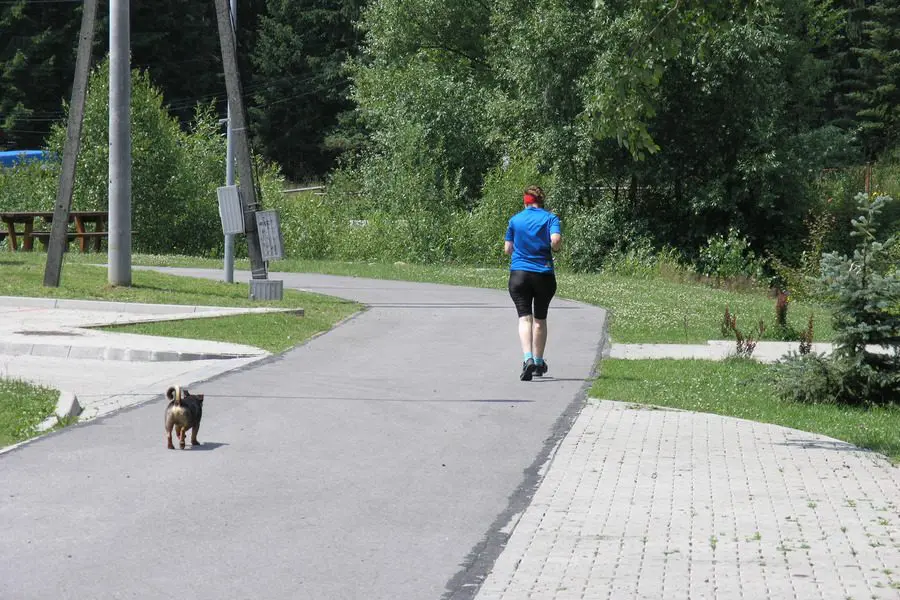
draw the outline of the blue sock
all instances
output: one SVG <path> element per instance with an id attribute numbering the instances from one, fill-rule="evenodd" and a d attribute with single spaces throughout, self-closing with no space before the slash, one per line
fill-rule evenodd
<path id="1" fill-rule="evenodd" d="M 524 355 L 524 361 L 527 362 L 527 360 L 532 359 L 533 359 L 533 355 L 532 352 L 525 352 Z"/>
<path id="2" fill-rule="evenodd" d="M 539 366 L 543 364 L 543 358 L 539 357 L 534 357 L 534 361 L 537 366 Z"/>

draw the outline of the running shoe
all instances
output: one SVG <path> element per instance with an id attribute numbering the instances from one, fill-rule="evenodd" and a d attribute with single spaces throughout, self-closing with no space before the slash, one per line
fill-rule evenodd
<path id="1" fill-rule="evenodd" d="M 548 364 L 545 360 L 539 365 L 535 365 L 535 369 L 533 375 L 538 377 L 542 377 L 544 375 L 548 372 Z"/>
<path id="2" fill-rule="evenodd" d="M 537 367 L 534 362 L 533 359 L 529 358 L 523 363 L 522 372 L 520 376 L 520 380 L 525 381 L 531 381 L 534 373 Z"/>

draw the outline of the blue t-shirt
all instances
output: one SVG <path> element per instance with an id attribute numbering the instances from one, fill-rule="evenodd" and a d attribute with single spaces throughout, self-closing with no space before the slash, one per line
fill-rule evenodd
<path id="1" fill-rule="evenodd" d="M 543 273 L 554 271 L 551 247 L 551 234 L 557 233 L 561 234 L 560 222 L 557 216 L 542 208 L 533 207 L 524 209 L 510 219 L 505 239 L 513 243 L 513 250 L 510 270 L 518 270 Z"/>

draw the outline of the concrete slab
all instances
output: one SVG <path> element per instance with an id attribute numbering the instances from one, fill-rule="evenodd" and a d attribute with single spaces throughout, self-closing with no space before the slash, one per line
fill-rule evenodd
<path id="1" fill-rule="evenodd" d="M 722 360 L 737 354 L 735 341 L 711 340 L 704 344 L 628 344 L 612 343 L 608 354 L 609 358 L 626 359 L 689 359 Z M 755 360 L 766 363 L 776 362 L 790 352 L 799 353 L 799 342 L 759 341 L 751 356 Z M 833 350 L 833 345 L 829 343 L 812 343 L 812 353 L 830 354 Z M 882 347 L 868 347 L 871 352 L 888 352 Z"/>

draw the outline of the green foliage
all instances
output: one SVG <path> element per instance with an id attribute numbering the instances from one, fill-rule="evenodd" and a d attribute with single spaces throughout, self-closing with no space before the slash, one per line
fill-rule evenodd
<path id="1" fill-rule="evenodd" d="M 629 251 L 629 241 L 639 239 L 640 233 L 627 220 L 618 207 L 611 203 L 606 203 L 589 209 L 574 208 L 566 213 L 563 256 L 566 264 L 571 266 L 574 270 L 587 272 L 600 270 L 603 264 L 613 256 L 622 255 Z"/>
<path id="2" fill-rule="evenodd" d="M 891 311 L 900 305 L 900 276 L 891 271 L 897 265 L 887 263 L 888 256 L 887 249 L 900 241 L 896 232 L 883 242 L 877 240 L 877 219 L 885 204 L 892 201 L 891 197 L 860 194 L 858 198 L 860 215 L 851 222 L 854 236 L 858 238 L 858 246 L 851 257 L 830 253 L 823 256 L 822 272 L 825 291 L 835 306 L 835 317 L 836 341 L 842 354 L 852 357 L 866 354 L 866 346 L 871 344 L 889 346 L 900 349 L 900 316 L 892 315 Z"/>
<path id="3" fill-rule="evenodd" d="M 60 164 L 54 161 L 45 163 L 31 162 L 19 164 L 12 168 L 0 168 L 0 211 L 20 211 L 42 209 L 51 210 L 56 195 Z"/>
<path id="4" fill-rule="evenodd" d="M 823 354 L 812 353 L 802 354 L 790 353 L 773 365 L 774 380 L 780 397 L 786 400 L 799 402 L 828 404 L 838 402 L 841 397 L 842 382 L 846 376 L 842 371 L 843 364 L 832 360 Z"/>
<path id="5" fill-rule="evenodd" d="M 149 73 L 151 84 L 165 96 L 170 114 L 176 118 L 183 129 L 189 130 L 194 120 L 197 106 L 213 104 L 224 113 L 224 95 L 223 74 L 215 8 L 215 2 L 192 0 L 130 0 L 131 67 Z M 252 5 L 261 2 L 241 0 L 238 4 L 238 39 L 246 40 L 248 27 L 254 12 Z M 100 54 L 106 47 L 105 42 L 109 37 L 107 20 L 100 18 L 97 32 Z M 105 14 L 101 3 L 98 18 Z"/>
<path id="6" fill-rule="evenodd" d="M 848 223 L 858 214 L 857 194 L 867 189 L 894 198 L 900 198 L 900 161 L 886 159 L 870 165 L 829 170 L 816 179 L 812 192 L 819 200 L 812 210 L 824 219 L 833 220 L 839 223 Z M 844 253 L 851 253 L 857 244 L 849 228 L 831 227 L 822 241 L 822 250 Z M 900 231 L 900 202 L 891 202 L 884 207 L 879 218 L 885 231 Z"/>
<path id="7" fill-rule="evenodd" d="M 698 271 L 705 275 L 720 280 L 741 277 L 758 278 L 762 277 L 762 262 L 757 259 L 746 238 L 735 229 L 730 228 L 727 237 L 720 235 L 710 238 L 705 246 L 699 250 Z"/>
<path id="8" fill-rule="evenodd" d="M 284 172 L 295 182 L 323 178 L 331 167 L 335 158 L 334 150 L 326 146 L 326 137 L 338 124 L 340 115 L 351 108 L 348 96 L 349 83 L 343 64 L 358 45 L 358 34 L 353 24 L 358 19 L 361 2 L 357 0 L 300 1 L 267 0 L 265 14 L 260 17 L 256 41 L 251 55 L 253 64 L 254 103 L 250 110 L 251 122 L 257 145 L 267 159 L 280 162 Z"/>
<path id="9" fill-rule="evenodd" d="M 602 267 L 602 272 L 623 276 L 645 279 L 652 279 L 660 277 L 676 278 L 690 272 L 690 267 L 682 263 L 677 252 L 671 248 L 665 248 L 657 252 L 647 238 L 640 237 L 631 242 L 626 250 L 612 253 L 605 258 Z"/>
<path id="10" fill-rule="evenodd" d="M 783 288 L 787 290 L 791 299 L 803 299 L 808 298 L 814 293 L 815 283 L 821 271 L 821 259 L 826 238 L 833 229 L 835 218 L 831 213 L 822 212 L 818 214 L 811 214 L 806 222 L 809 232 L 795 266 L 786 263 L 773 254 L 769 256 L 769 266 L 775 273 L 776 280 Z"/>
<path id="11" fill-rule="evenodd" d="M 371 66 L 356 68 L 355 96 L 361 107 L 361 115 L 372 130 L 373 149 L 363 156 L 358 168 L 366 186 L 383 190 L 379 195 L 382 202 L 392 207 L 407 204 L 424 185 L 428 193 L 419 196 L 417 202 L 432 203 L 439 189 L 456 185 L 470 197 L 479 189 L 488 153 L 482 142 L 483 138 L 485 96 L 476 83 L 458 68 L 448 67 L 431 61 L 425 56 L 416 56 L 397 66 L 383 66 L 376 62 Z M 465 196 L 459 194 L 452 205 L 465 207 Z M 414 182 L 412 188 L 397 187 L 405 180 Z"/>
<path id="12" fill-rule="evenodd" d="M 540 185 L 548 195 L 547 208 L 553 211 L 553 182 L 550 176 L 539 174 L 535 158 L 527 157 L 510 158 L 507 166 L 493 168 L 486 175 L 479 204 L 472 210 L 456 210 L 451 224 L 452 256 L 455 261 L 483 265 L 505 265 L 509 259 L 502 253 L 503 241 L 509 219 L 522 209 L 522 193 L 530 185 Z"/>
<path id="13" fill-rule="evenodd" d="M 63 116 L 62 103 L 69 100 L 82 15 L 81 2 L 36 2 L 29 0 L 0 2 L 0 29 L 4 41 L 0 46 L 0 149 L 5 145 L 15 148 L 39 148 L 44 145 L 52 125 Z M 185 127 L 191 122 L 196 105 L 223 95 L 222 72 L 214 3 L 177 0 L 130 0 L 131 26 L 131 63 L 134 68 L 151 71 L 154 85 L 165 91 L 172 112 Z M 104 5 L 99 8 L 95 36 L 94 58 L 102 54 L 109 37 Z M 254 13 L 251 5 L 261 0 L 241 0 L 242 19 Z"/>
<path id="14" fill-rule="evenodd" d="M 459 177 L 459 207 L 471 208 L 486 199 L 476 193 L 504 156 L 533 156 L 538 171 L 553 178 L 553 204 L 568 225 L 566 257 L 576 269 L 597 270 L 608 256 L 628 253 L 626 239 L 647 238 L 653 248 L 671 246 L 689 255 L 712 235 L 733 227 L 745 233 L 758 253 L 767 248 L 782 257 L 794 254 L 792 240 L 803 235 L 803 220 L 815 203 L 808 189 L 815 175 L 847 146 L 847 132 L 831 125 L 825 112 L 815 108 L 827 103 L 831 72 L 820 52 L 839 29 L 831 12 L 818 1 L 726 4 L 675 1 L 573 3 L 560 1 L 473 3 L 387 0 L 369 5 L 362 17 L 367 42 L 353 69 L 354 95 L 373 142 L 350 167 L 372 186 L 388 188 L 387 204 L 396 205 L 394 180 L 434 178 L 438 189 L 448 173 Z M 616 190 L 597 199 L 594 189 Z"/>
<path id="15" fill-rule="evenodd" d="M 783 368 L 788 375 L 781 393 L 787 397 L 802 397 L 809 400 L 832 401 L 854 404 L 884 404 L 900 400 L 900 278 L 895 265 L 887 263 L 887 249 L 899 241 L 896 232 L 883 243 L 877 240 L 877 219 L 885 204 L 891 201 L 890 197 L 861 194 L 857 197 L 860 215 L 851 222 L 854 236 L 859 240 L 852 256 L 828 253 L 823 256 L 821 282 L 824 294 L 833 307 L 836 350 L 830 360 L 807 359 L 799 364 L 796 357 L 788 357 Z M 798 389 L 788 380 L 791 373 L 802 377 L 808 388 L 824 394 L 818 398 Z M 812 380 L 818 377 L 821 381 L 817 383 Z M 873 351 L 880 346 L 882 351 Z"/>
<path id="16" fill-rule="evenodd" d="M 897 56 L 900 45 L 900 0 L 878 0 L 867 7 L 865 19 L 862 24 L 862 35 L 858 45 L 852 49 L 859 59 L 859 77 L 864 85 L 849 94 L 858 103 L 859 133 L 868 157 L 877 157 L 896 144 L 900 131 L 900 88 L 897 83 L 900 78 L 900 61 Z"/>
<path id="17" fill-rule="evenodd" d="M 81 14 L 80 3 L 38 3 L 25 0 L 0 2 L 0 30 L 2 37 L 0 44 L 0 149 L 35 149 L 40 148 L 52 122 L 59 116 L 61 100 L 71 87 L 71 74 L 74 70 L 75 54 L 73 49 L 76 44 Z"/>
<path id="18" fill-rule="evenodd" d="M 192 130 L 187 133 L 182 131 L 177 120 L 167 113 L 160 91 L 152 85 L 148 72 L 133 71 L 131 103 L 132 155 L 132 210 L 133 248 L 139 252 L 208 255 L 217 253 L 223 244 L 215 188 L 222 184 L 225 148 L 215 115 L 209 108 L 198 108 Z M 91 73 L 76 175 L 73 210 L 105 210 L 108 206 L 108 60 Z M 66 134 L 63 123 L 54 126 L 49 142 L 50 149 L 61 156 Z M 46 210 L 52 208 L 52 195 L 49 205 L 31 207 Z"/>

